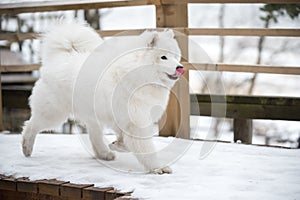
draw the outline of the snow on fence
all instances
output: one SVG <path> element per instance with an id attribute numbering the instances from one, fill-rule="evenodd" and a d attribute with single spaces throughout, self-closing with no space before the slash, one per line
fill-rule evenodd
<path id="1" fill-rule="evenodd" d="M 39 12 L 48 11 L 105 8 L 128 6 L 151 5 L 156 7 L 156 24 L 158 28 L 167 27 L 172 28 L 187 35 L 203 35 L 226 36 L 249 36 L 300 37 L 300 29 L 250 29 L 222 28 L 188 28 L 188 18 L 187 13 L 188 7 L 188 3 L 261 3 L 288 4 L 299 3 L 299 0 L 133 0 L 131 1 L 90 1 L 86 2 L 80 1 L 70 1 L 66 2 L 58 1 L 54 1 L 22 3 L 2 4 L 0 8 L 0 14 L 13 14 L 31 12 Z M 191 102 L 188 85 L 181 79 L 172 90 L 179 94 L 178 99 L 171 95 L 167 112 L 168 116 L 165 122 L 164 127 L 160 122 L 160 135 L 165 136 L 175 136 L 183 138 L 189 138 L 190 129 L 189 114 L 195 114 L 192 109 L 198 106 L 201 108 L 201 114 L 206 115 L 211 115 L 209 111 L 203 114 L 201 106 L 208 102 L 202 102 L 201 94 L 197 95 L 197 102 Z M 270 66 L 255 65 L 219 64 L 209 64 L 189 63 L 184 60 L 184 64 L 188 69 L 192 69 L 197 65 L 201 70 L 220 71 L 243 72 L 287 74 L 300 75 L 300 67 Z M 263 113 L 271 112 L 272 115 L 276 115 L 276 119 L 286 119 L 280 111 L 281 102 L 295 102 L 290 104 L 284 105 L 291 110 L 299 110 L 300 98 L 282 97 L 265 97 L 264 101 L 260 101 L 262 97 L 251 97 L 245 97 L 258 102 L 258 106 L 261 108 L 260 112 Z M 226 117 L 234 118 L 234 130 L 235 139 L 239 139 L 246 143 L 251 143 L 252 135 L 252 120 L 258 117 L 252 114 L 257 111 L 248 106 L 247 111 L 243 111 L 243 115 L 226 115 Z M 13 66 L 9 65 L 1 66 L 0 72 L 19 72 L 35 70 L 39 68 L 39 64 L 31 65 L 17 65 Z M 36 33 L 18 33 L 14 34 L 0 34 L 0 40 L 17 41 L 36 38 Z M 183 57 L 188 58 L 188 42 L 186 37 L 177 37 L 182 51 Z M 242 109 L 239 102 L 231 102 L 230 110 L 227 107 L 227 113 L 241 113 Z M 101 36 L 110 36 L 126 30 L 112 30 L 104 31 L 98 30 Z M 291 116 L 292 120 L 300 120 L 299 113 L 290 112 L 286 114 Z M 275 102 L 271 110 L 266 109 L 267 105 L 263 102 L 271 102 Z M 2 127 L 2 107 L 0 107 L 0 130 Z M 14 90 L 24 92 L 28 95 L 28 91 L 22 89 L 14 88 Z M 132 34 L 138 34 L 143 30 L 134 30 Z M 9 102 L 4 95 L 4 107 Z M 190 77 L 187 72 L 185 75 L 186 81 Z M 264 119 L 272 119 L 266 114 Z M 12 91 L 6 88 L 6 94 Z M 0 92 L 0 102 L 2 102 L 2 95 Z M 13 95 L 8 98 L 16 98 Z"/>

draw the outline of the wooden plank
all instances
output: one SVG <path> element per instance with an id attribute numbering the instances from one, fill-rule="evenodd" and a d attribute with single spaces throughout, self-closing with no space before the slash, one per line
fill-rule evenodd
<path id="1" fill-rule="evenodd" d="M 107 8 L 129 6 L 152 5 L 160 5 L 162 1 L 163 5 L 179 4 L 186 4 L 187 2 L 192 3 L 257 3 L 290 4 L 299 3 L 299 0 L 187 0 L 189 1 L 175 0 L 125 0 L 100 2 L 95 0 L 91 1 L 83 2 L 78 0 L 76 1 L 49 1 L 18 3 L 1 4 L 0 10 L 0 14 L 13 14 L 31 12 L 40 12 L 49 11 L 68 10 L 88 9 L 103 8 Z"/>
<path id="2" fill-rule="evenodd" d="M 124 193 L 114 189 L 110 190 L 105 192 L 105 200 L 115 200 L 117 198 L 122 197 L 129 194 L 130 193 Z"/>
<path id="3" fill-rule="evenodd" d="M 93 184 L 75 184 L 63 181 L 59 181 L 55 179 L 32 181 L 25 177 L 16 179 L 11 176 L 7 176 L 0 174 L 0 199 L 3 200 L 9 199 L 14 200 L 16 199 L 33 200 L 37 199 L 42 200 L 69 200 L 73 199 L 94 200 L 102 200 L 114 199 L 120 197 L 128 197 L 128 199 L 134 199 L 129 197 L 132 192 L 121 192 L 111 187 L 102 188 L 94 187 Z"/>
<path id="4" fill-rule="evenodd" d="M 285 120 L 289 120 L 300 121 L 300 98 L 296 97 L 277 97 L 255 96 L 237 96 L 231 95 L 226 97 L 226 114 L 222 113 L 215 112 L 213 117 L 241 118 L 242 119 L 262 119 Z M 203 95 L 197 94 L 195 98 L 191 98 L 191 115 L 199 115 L 199 109 L 201 116 L 211 116 L 211 106 L 214 106 L 214 110 L 218 110 L 218 106 L 223 109 L 224 102 L 210 102 L 210 95 Z"/>
<path id="5" fill-rule="evenodd" d="M 104 1 L 100 1 L 96 0 L 88 1 L 83 1 L 77 0 L 75 1 L 51 1 L 29 2 L 13 3 L 1 4 L 0 10 L 0 14 L 15 14 L 19 13 L 38 12 L 50 11 L 69 10 L 89 9 L 104 8 L 120 7 L 129 6 L 154 5 L 159 5 L 161 0 L 126 0 Z"/>
<path id="6" fill-rule="evenodd" d="M 197 69 L 205 71 L 218 71 L 237 72 L 258 73 L 280 74 L 295 75 L 300 75 L 300 67 L 298 66 L 279 66 L 257 65 L 253 65 L 231 64 L 225 64 L 221 63 L 217 64 L 197 63 L 192 63 L 182 62 L 183 65 L 188 69 L 192 70 Z M 41 65 L 39 64 L 30 64 L 26 65 L 4 65 L 0 66 L 1 72 L 27 72 L 35 70 L 39 70 L 39 69 Z"/>
<path id="7" fill-rule="evenodd" d="M 108 190 L 109 191 L 114 189 L 112 187 L 104 188 L 92 187 L 88 187 L 83 189 L 83 200 L 105 200 L 105 194 Z"/>
<path id="8" fill-rule="evenodd" d="M 236 72 L 257 73 L 262 73 L 277 74 L 296 75 L 300 75 L 300 67 L 298 66 L 277 66 L 257 65 L 251 65 L 231 64 L 222 64 L 224 63 L 217 64 L 197 63 L 188 63 L 184 62 L 183 64 L 186 68 L 191 69 L 196 69 L 206 71 L 217 71 Z"/>
<path id="9" fill-rule="evenodd" d="M 18 200 L 20 199 L 25 200 L 29 200 L 29 199 L 25 197 L 25 193 L 20 193 L 15 191 L 5 190 L 1 190 L 0 188 L 0 199 L 3 200 Z M 35 200 L 34 198 L 31 200 Z"/>
<path id="10" fill-rule="evenodd" d="M 29 97 L 31 94 L 31 90 L 32 86 L 28 86 L 24 85 L 26 86 L 4 86 L 2 90 L 3 97 L 2 101 L 3 105 L 1 106 L 8 108 L 12 108 L 29 109 L 28 101 Z"/>
<path id="11" fill-rule="evenodd" d="M 191 101 L 195 102 L 196 101 L 203 103 L 211 103 L 211 99 L 213 99 L 215 104 L 216 103 L 220 103 L 224 102 L 224 97 L 227 104 L 240 104 L 255 105 L 259 105 L 268 106 L 266 105 L 273 106 L 300 106 L 300 97 L 293 97 L 273 96 L 258 96 L 238 95 L 229 95 L 225 96 L 221 95 L 199 94 L 191 94 L 197 96 L 191 100 Z"/>
<path id="12" fill-rule="evenodd" d="M 284 66 L 286 67 L 280 66 L 274 66 L 256 65 L 240 65 L 222 64 L 217 64 L 217 71 L 221 71 L 236 72 L 245 72 L 262 73 L 281 74 L 300 75 L 300 67 L 292 67 Z"/>
<path id="13" fill-rule="evenodd" d="M 0 190 L 6 190 L 13 191 L 17 191 L 16 179 L 14 178 L 4 178 L 0 180 Z"/>
<path id="14" fill-rule="evenodd" d="M 184 33 L 187 35 L 196 36 L 254 36 L 283 37 L 300 37 L 300 29 L 276 28 L 267 28 L 269 29 L 261 28 L 174 28 L 176 31 Z M 12 42 L 16 42 L 21 41 L 28 39 L 40 39 L 40 33 L 0 33 L 0 40 L 4 40 Z M 120 33 L 125 32 L 129 35 L 138 35 L 142 33 L 145 29 L 132 29 L 128 30 L 124 29 L 122 30 L 96 30 L 98 34 L 102 37 L 110 37 Z M 164 18 L 157 17 L 158 23 L 163 23 Z M 160 12 L 162 11 L 157 11 Z"/>
<path id="15" fill-rule="evenodd" d="M 79 184 L 67 183 L 65 184 L 61 184 L 60 187 L 60 196 L 62 197 L 66 197 L 70 199 L 81 199 L 83 196 L 83 189 L 86 188 L 94 186 L 94 184 Z"/>
<path id="16" fill-rule="evenodd" d="M 1 74 L 1 70 L 0 73 L 0 131 L 4 130 L 3 129 L 3 104 L 2 91 L 2 87 Z"/>
<path id="17" fill-rule="evenodd" d="M 253 123 L 251 119 L 234 119 L 234 142 L 240 141 L 243 143 L 247 144 L 251 144 L 252 143 L 253 127 Z"/>
<path id="18" fill-rule="evenodd" d="M 166 28 L 172 28 L 179 32 L 185 33 L 186 35 L 197 36 L 197 35 L 202 36 L 254 36 L 285 37 L 300 37 L 300 29 L 290 28 L 180 28 L 170 26 Z M 102 37 L 112 36 L 119 33 L 123 32 L 127 32 L 131 35 L 137 35 L 143 32 L 145 29 L 134 29 L 128 30 L 125 29 L 121 30 L 96 30 Z M 165 23 L 165 18 L 157 16 L 157 23 L 161 24 Z M 163 12 L 160 5 L 157 12 Z M 22 34 L 19 34 L 19 37 L 22 38 L 26 36 L 29 37 L 29 35 L 22 36 Z M 6 35 L 7 39 L 17 38 L 12 36 L 8 37 Z M 0 35 L 0 39 L 5 38 L 5 37 Z M 37 37 L 33 32 L 31 35 Z"/>
<path id="19" fill-rule="evenodd" d="M 254 3 L 273 4 L 294 4 L 299 3 L 299 0 L 183 0 L 184 1 L 188 1 L 188 3 L 240 3 L 246 3 L 246 4 L 250 3 Z M 177 3 L 182 3 L 182 0 L 166 0 L 162 0 L 164 4 Z"/>
<path id="20" fill-rule="evenodd" d="M 159 135 L 164 136 L 176 136 L 182 138 L 189 138 L 190 128 L 190 108 L 189 89 L 188 82 L 189 76 L 187 71 L 183 79 L 183 76 L 175 85 L 172 90 L 167 108 L 164 117 L 159 122 Z M 182 4 L 178 5 L 162 5 L 156 6 L 156 21 L 157 27 L 188 27 L 188 21 L 187 4 Z M 188 58 L 188 38 L 184 35 L 178 35 L 177 33 L 176 38 L 179 44 L 183 58 Z"/>
<path id="21" fill-rule="evenodd" d="M 300 107 L 298 106 L 291 107 L 287 106 L 268 106 L 258 105 L 236 104 L 226 104 L 226 113 L 221 113 L 215 112 L 212 116 L 211 109 L 212 103 L 199 103 L 191 102 L 191 115 L 199 115 L 199 108 L 200 110 L 200 115 L 203 116 L 224 117 L 231 118 L 239 118 L 248 119 L 246 118 L 255 119 L 264 119 L 281 120 L 285 120 L 300 121 L 300 115 L 299 113 Z M 213 103 L 213 105 L 215 110 L 219 108 L 221 110 L 224 106 L 224 104 Z"/>
<path id="22" fill-rule="evenodd" d="M 1 72 L 30 72 L 35 70 L 39 70 L 39 69 L 41 65 L 39 64 L 29 64 L 25 65 L 1 65 L 0 68 Z"/>
<path id="23" fill-rule="evenodd" d="M 38 193 L 38 186 L 36 182 L 35 181 L 31 181 L 27 178 L 18 178 L 17 180 L 16 178 L 17 184 L 17 191 L 20 192 L 34 193 Z"/>
<path id="24" fill-rule="evenodd" d="M 40 39 L 41 35 L 38 33 L 0 33 L 0 40 L 4 40 L 12 42 L 16 42 L 25 40 L 30 39 Z"/>
<path id="25" fill-rule="evenodd" d="M 38 79 L 38 77 L 31 75 L 33 74 L 25 73 L 18 73 L 16 74 L 2 74 L 1 79 L 1 81 L 3 85 L 11 85 L 11 84 L 15 85 L 19 84 L 21 85 L 28 84 L 33 85 Z"/>
<path id="26" fill-rule="evenodd" d="M 39 194 L 55 196 L 60 196 L 60 185 L 67 183 L 69 182 L 67 181 L 60 181 L 53 179 L 49 179 L 51 180 L 40 180 L 36 181 L 38 185 L 39 190 Z"/>
<path id="27" fill-rule="evenodd" d="M 299 37 L 300 35 L 300 29 L 291 29 L 285 28 L 287 29 L 271 28 L 221 28 L 190 28 L 184 31 L 189 35 L 197 36 L 198 35 L 219 36 L 257 36 L 282 37 Z"/>
<path id="28" fill-rule="evenodd" d="M 96 31 L 101 37 L 105 37 L 118 36 L 124 34 L 129 35 L 127 36 L 132 35 L 140 35 L 143 31 L 144 33 L 145 29 L 126 29 L 122 30 L 96 30 Z"/>

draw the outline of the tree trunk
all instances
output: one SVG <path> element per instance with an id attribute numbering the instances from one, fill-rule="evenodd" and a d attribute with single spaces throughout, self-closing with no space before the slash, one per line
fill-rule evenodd
<path id="1" fill-rule="evenodd" d="M 100 13 L 98 9 L 91 9 L 89 10 L 84 10 L 84 16 L 85 20 L 89 23 L 91 27 L 97 30 L 101 29 L 100 28 Z"/>
<path id="2" fill-rule="evenodd" d="M 259 38 L 257 50 L 258 52 L 257 61 L 256 59 L 256 64 L 261 64 L 263 48 L 265 40 L 265 37 L 263 36 Z M 251 94 L 253 94 L 253 92 L 257 78 L 258 74 L 256 72 L 250 80 L 250 86 L 248 92 L 249 96 Z M 269 26 L 270 20 L 266 20 L 265 23 L 264 28 L 268 28 Z"/>
<path id="3" fill-rule="evenodd" d="M 220 49 L 218 62 L 221 63 L 225 62 L 224 61 L 224 52 L 225 40 L 224 36 L 220 36 Z M 225 4 L 222 4 L 220 7 L 219 15 L 218 18 L 219 26 L 220 28 L 224 28 L 224 22 L 225 8 Z M 215 137 L 218 137 L 219 133 L 219 129 L 221 121 L 219 118 L 215 118 L 214 125 L 214 133 Z M 222 73 L 221 71 L 220 73 Z M 217 81 L 219 81 L 218 79 Z"/>

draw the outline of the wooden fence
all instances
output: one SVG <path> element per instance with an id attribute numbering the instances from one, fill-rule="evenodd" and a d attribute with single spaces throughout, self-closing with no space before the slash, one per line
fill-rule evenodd
<path id="1" fill-rule="evenodd" d="M 225 36 L 261 36 L 284 37 L 300 37 L 300 29 L 260 29 L 216 28 L 188 28 L 188 3 L 259 3 L 290 4 L 299 3 L 299 0 L 132 0 L 130 1 L 120 1 L 106 2 L 88 1 L 90 2 L 74 1 L 35 2 L 27 3 L 1 4 L 0 9 L 0 14 L 13 14 L 31 12 L 39 12 L 48 11 L 105 8 L 128 6 L 151 5 L 156 7 L 156 22 L 157 28 L 167 27 L 172 28 L 187 35 L 202 35 Z M 165 136 L 175 136 L 183 138 L 189 138 L 190 129 L 189 114 L 195 114 L 192 109 L 198 106 L 201 110 L 201 115 L 211 115 L 208 108 L 207 101 L 207 97 L 199 94 L 196 102 L 191 103 L 188 85 L 182 79 L 177 82 L 172 91 L 177 94 L 179 98 L 177 99 L 172 95 L 166 112 L 168 117 L 164 126 L 160 122 L 160 135 Z M 244 72 L 263 73 L 288 74 L 300 75 L 300 67 L 249 65 L 228 64 L 222 63 L 213 65 L 211 64 L 195 63 L 191 64 L 187 60 L 183 60 L 185 66 L 189 69 L 193 69 L 193 65 L 202 70 L 219 71 Z M 227 109 L 227 113 L 226 117 L 234 118 L 235 140 L 239 139 L 246 143 L 251 143 L 252 133 L 252 123 L 251 119 L 257 119 L 257 115 L 252 114 L 257 112 L 248 105 L 247 111 L 242 115 L 227 114 L 233 112 Z M 284 113 L 278 111 L 280 103 L 284 97 L 273 97 L 267 98 L 259 105 L 262 113 L 272 112 L 276 119 L 287 119 L 282 115 L 290 115 L 293 120 L 300 120 L 298 112 Z M 13 34 L 0 34 L 0 40 L 17 41 L 36 38 L 37 33 L 17 33 Z M 1 72 L 10 72 L 31 71 L 39 68 L 38 64 L 32 65 L 1 66 Z M 178 36 L 178 41 L 184 58 L 188 58 L 188 44 L 187 37 Z M 285 102 L 297 102 L 285 105 L 290 110 L 295 109 L 299 110 L 299 106 L 300 98 L 295 98 L 285 97 Z M 110 36 L 126 30 L 98 30 L 100 36 Z M 233 101 L 229 104 L 235 106 L 230 108 L 236 113 L 240 112 L 239 101 Z M 263 102 L 277 102 L 271 110 L 266 109 L 267 104 Z M 261 100 L 261 97 L 246 97 L 249 102 Z M 0 115 L 0 127 L 2 127 L 2 115 Z M 185 77 L 188 81 L 189 73 L 186 72 Z M 135 34 L 139 33 L 143 30 L 135 30 Z M 0 106 L 0 114 L 2 112 Z M 2 99 L 1 92 L 0 99 Z M 264 115 L 268 118 L 268 115 Z"/>

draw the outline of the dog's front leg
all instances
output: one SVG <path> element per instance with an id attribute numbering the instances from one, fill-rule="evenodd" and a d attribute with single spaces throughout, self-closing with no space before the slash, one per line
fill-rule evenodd
<path id="1" fill-rule="evenodd" d="M 138 136 L 137 131 L 142 131 L 137 128 L 131 128 L 130 133 L 128 134 L 124 133 L 123 137 L 126 148 L 135 155 L 139 162 L 144 166 L 146 171 L 152 173 L 159 174 L 168 173 L 172 173 L 172 171 L 170 167 L 166 166 L 159 162 L 157 155 L 156 149 L 153 142 L 152 135 L 152 134 L 148 135 L 149 137 L 145 136 L 147 134 L 143 134 L 144 136 Z"/>
<path id="2" fill-rule="evenodd" d="M 100 124 L 98 124 L 94 122 L 88 122 L 90 123 L 86 123 L 88 130 L 89 134 L 89 138 L 91 142 L 96 158 L 109 161 L 109 160 L 113 160 L 115 159 L 115 155 L 114 152 L 110 151 L 110 150 L 107 145 L 104 137 L 103 136 L 103 129 Z"/>

